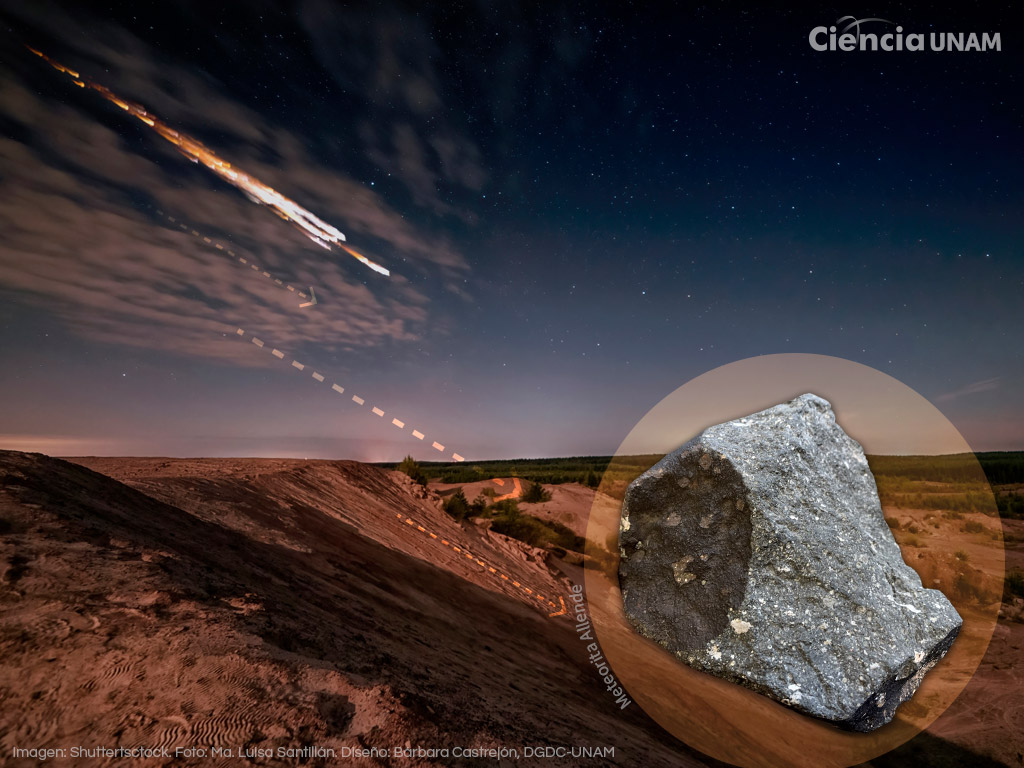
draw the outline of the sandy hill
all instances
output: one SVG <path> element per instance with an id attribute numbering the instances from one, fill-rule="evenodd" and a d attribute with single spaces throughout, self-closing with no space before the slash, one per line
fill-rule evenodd
<path id="1" fill-rule="evenodd" d="M 74 462 L 93 469 L 202 519 L 236 530 L 249 538 L 303 552 L 315 552 L 330 557 L 337 547 L 334 539 L 348 531 L 432 564 L 474 584 L 530 605 L 536 603 L 535 594 L 545 597 L 539 612 L 567 595 L 568 581 L 547 564 L 544 552 L 472 525 L 461 525 L 442 512 L 440 500 L 412 482 L 406 475 L 351 461 L 267 459 L 74 458 Z M 510 578 L 502 580 L 490 567 Z M 515 583 L 532 590 L 533 596 Z"/>
<path id="2" fill-rule="evenodd" d="M 0 696 L 0 749 L 7 758 L 13 746 L 109 745 L 262 747 L 447 745 L 484 746 L 553 744 L 615 746 L 615 758 L 579 761 L 581 765 L 701 765 L 694 754 L 659 730 L 634 706 L 621 713 L 589 665 L 570 622 L 535 600 L 536 591 L 553 600 L 568 586 L 535 551 L 469 524 L 458 526 L 439 510 L 439 500 L 391 472 L 349 462 L 81 459 L 103 473 L 47 456 L 0 451 Z M 481 764 L 473 761 L 368 760 L 359 765 Z M 217 765 L 217 759 L 176 761 L 175 765 Z M 78 759 L 75 765 L 106 765 L 121 761 Z M 36 765 L 34 760 L 7 759 L 7 765 Z M 256 762 L 273 765 L 294 762 L 270 758 Z"/>

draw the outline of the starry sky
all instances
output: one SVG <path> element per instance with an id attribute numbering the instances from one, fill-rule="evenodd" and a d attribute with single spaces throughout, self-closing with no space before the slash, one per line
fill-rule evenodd
<path id="1" fill-rule="evenodd" d="M 660 4 L 231 2 L 104 5 L 1 0 L 0 13 L 0 446 L 64 455 L 299 456 L 389 461 L 410 453 L 424 459 L 609 454 L 657 402 L 694 376 L 746 357 L 806 351 L 846 358 L 895 376 L 940 408 L 976 450 L 1024 449 L 1023 355 L 1024 213 L 1020 45 L 1011 5 L 769 8 L 729 5 L 667 11 Z M 46 65 L 26 43 L 138 104 L 346 233 L 350 244 L 393 272 L 382 277 L 336 249 L 328 252 L 109 102 Z M 911 31 L 1001 32 L 1002 52 L 966 53 L 817 53 L 807 44 L 810 29 L 868 10 Z M 317 292 L 318 305 L 305 308 L 274 279 Z M 205 236 L 261 266 L 253 272 L 202 241 Z"/>

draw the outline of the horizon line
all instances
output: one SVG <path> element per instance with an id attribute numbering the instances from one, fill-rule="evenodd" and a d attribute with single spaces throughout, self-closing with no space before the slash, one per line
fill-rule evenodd
<path id="1" fill-rule="evenodd" d="M 278 461 L 350 461 L 363 464 L 379 465 L 400 463 L 404 459 L 366 460 L 348 457 L 312 457 L 253 455 L 228 455 L 224 456 L 204 455 L 134 454 L 74 454 L 60 455 L 0 447 L 0 451 L 42 455 L 63 460 L 78 459 L 158 459 L 181 460 L 255 460 Z M 610 461 L 616 459 L 644 458 L 669 455 L 659 452 L 617 455 L 613 454 L 574 454 L 568 455 L 520 456 L 509 458 L 466 458 L 463 462 L 413 459 L 420 464 L 445 465 L 462 465 L 525 461 L 567 460 L 574 459 L 585 460 L 606 459 Z M 965 456 L 1024 453 L 1024 447 L 1019 448 L 930 454 L 922 453 L 865 453 L 865 457 L 892 457 L 909 458 L 918 457 L 941 458 Z"/>

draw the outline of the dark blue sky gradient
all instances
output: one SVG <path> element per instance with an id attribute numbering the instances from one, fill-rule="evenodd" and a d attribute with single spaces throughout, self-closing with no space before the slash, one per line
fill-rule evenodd
<path id="1" fill-rule="evenodd" d="M 47 144 L 48 125 L 16 97 L 0 98 L 0 132 L 11 150 L 0 158 L 0 185 L 38 165 L 67 169 L 110 210 L 130 211 L 133 227 L 107 245 L 110 261 L 121 260 L 163 223 L 151 212 L 177 190 L 201 189 L 232 206 L 214 235 L 257 249 L 269 231 L 302 257 L 275 242 L 266 261 L 325 282 L 317 311 L 343 324 L 347 305 L 330 288 L 326 271 L 387 303 L 396 286 L 343 256 L 312 249 L 282 223 L 95 95 L 79 91 L 19 46 L 28 41 L 142 103 L 245 169 L 253 162 L 276 177 L 265 180 L 350 234 L 350 240 L 403 276 L 424 314 L 402 334 L 352 346 L 332 328 L 280 326 L 270 310 L 251 321 L 245 300 L 195 286 L 197 300 L 232 324 L 288 335 L 293 353 L 468 457 L 610 453 L 651 405 L 693 376 L 740 358 L 777 352 L 813 352 L 850 358 L 897 377 L 937 403 L 977 449 L 1024 448 L 1021 342 L 1024 244 L 1020 33 L 1010 5 L 870 8 L 912 31 L 1000 31 L 1003 51 L 982 53 L 818 53 L 807 44 L 809 30 L 860 8 L 783 9 L 724 7 L 658 12 L 642 4 L 402 4 L 342 6 L 320 1 L 293 5 L 184 3 L 87 11 L 54 4 L 29 12 L 4 2 L 0 79 L 26 89 L 37 103 L 110 130 L 120 143 L 95 150 L 143 159 L 158 169 L 159 179 L 91 175 Z M 381 460 L 430 450 L 287 368 L 259 358 L 211 324 L 209 337 L 231 353 L 128 342 L 89 329 L 89 307 L 18 277 L 32 249 L 0 247 L 1 432 L 12 446 L 43 438 L 90 453 L 341 456 Z M 426 242 L 446 244 L 462 263 L 415 255 L 396 238 L 361 232 L 342 196 L 318 195 L 334 175 L 364 189 Z M 67 233 L 54 212 L 53 239 L 67 238 L 68 265 L 89 228 Z M 178 332 L 155 321 L 125 329 L 163 339 Z M 191 222 L 201 214 L 179 195 L 177 215 Z M 234 114 L 258 115 L 260 128 L 250 136 Z M 8 222 L 23 218 L 15 201 L 2 212 Z M 46 218 L 45 207 L 30 207 L 24 218 Z"/>

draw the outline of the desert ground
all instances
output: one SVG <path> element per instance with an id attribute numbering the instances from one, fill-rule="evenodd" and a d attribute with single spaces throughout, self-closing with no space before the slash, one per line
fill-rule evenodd
<path id="1" fill-rule="evenodd" d="M 400 473 L 353 462 L 245 459 L 80 458 L 66 461 L 35 454 L 0 452 L 0 752 L 6 766 L 37 765 L 37 760 L 11 758 L 14 746 L 131 745 L 182 747 L 201 744 L 235 749 L 234 757 L 186 757 L 138 765 L 292 765 L 299 759 L 273 757 L 273 750 L 306 748 L 566 746 L 615 747 L 609 756 L 520 761 L 523 765 L 717 766 L 664 731 L 635 704 L 620 710 L 593 668 L 569 618 L 559 610 L 583 569 L 470 521 L 456 522 L 442 510 L 442 498 L 452 487 L 420 487 Z M 952 707 L 923 734 L 873 765 L 1019 765 L 1023 762 L 1020 654 L 1024 625 L 1009 604 L 977 673 Z M 617 517 L 617 501 L 575 484 L 548 486 L 552 499 L 521 510 L 585 533 L 592 507 L 601 516 Z M 924 510 L 886 510 L 901 521 L 895 536 L 918 536 L 913 550 L 946 556 L 942 527 L 964 521 L 928 519 Z M 344 760 L 312 756 L 304 765 L 512 765 L 512 761 L 420 757 Z M 1004 520 L 1008 563 L 1024 566 L 1024 523 Z M 986 544 L 1000 520 L 987 518 L 967 562 L 981 572 Z M 511 477 L 464 491 L 471 500 L 488 484 L 499 496 L 512 491 Z M 132 762 L 99 757 L 64 764 L 121 766 Z M 272 756 L 238 757 L 238 751 L 259 747 Z"/>

